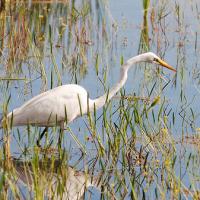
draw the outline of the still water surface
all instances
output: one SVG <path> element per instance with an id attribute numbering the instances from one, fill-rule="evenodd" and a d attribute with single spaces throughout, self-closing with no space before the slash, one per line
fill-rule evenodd
<path id="1" fill-rule="evenodd" d="M 161 107 L 164 106 L 163 115 L 166 115 L 167 127 L 171 136 L 178 141 L 188 135 L 197 134 L 200 126 L 200 111 L 199 107 L 200 91 L 200 71 L 199 62 L 200 44 L 199 39 L 200 3 L 196 1 L 166 1 L 152 2 L 149 7 L 146 18 L 142 2 L 129 0 L 121 1 L 110 0 L 109 2 L 99 3 L 92 2 L 90 13 L 85 17 L 79 18 L 75 23 L 68 14 L 70 8 L 65 4 L 54 3 L 52 4 L 34 3 L 27 4 L 25 8 L 20 4 L 15 7 L 21 11 L 11 13 L 6 16 L 2 14 L 1 21 L 5 38 L 1 45 L 1 77 L 23 78 L 26 80 L 12 81 L 1 81 L 1 104 L 5 103 L 11 94 L 8 111 L 21 105 L 33 96 L 46 90 L 61 84 L 77 83 L 86 88 L 92 98 L 101 95 L 118 80 L 120 63 L 137 54 L 148 51 L 153 51 L 177 69 L 177 75 L 167 70 L 158 71 L 158 67 L 150 64 L 134 66 L 130 71 L 128 80 L 122 91 L 129 95 L 145 98 L 150 96 L 150 100 L 160 96 L 160 103 L 153 108 L 156 118 Z M 70 124 L 70 128 L 87 150 L 91 150 L 87 158 L 95 156 L 94 144 L 88 140 L 87 117 L 82 117 Z M 67 132 L 64 139 L 64 147 L 71 152 L 69 163 L 74 164 L 77 160 L 77 144 Z M 102 142 L 106 146 L 106 136 L 102 133 L 102 108 L 96 113 L 100 118 L 97 122 L 97 131 Z M 17 139 L 17 129 L 13 128 L 13 133 L 11 150 L 14 155 L 21 153 Z M 152 129 L 156 131 L 163 124 L 154 122 L 153 113 L 149 118 Z M 19 128 L 25 146 L 28 140 L 25 128 Z M 110 105 L 111 113 L 115 110 L 120 101 L 116 97 Z M 180 158 L 175 170 L 178 176 L 183 165 Z M 182 180 L 186 186 L 191 185 L 187 173 Z M 185 151 L 185 159 L 191 152 L 195 154 L 196 149 L 190 148 Z M 177 157 L 182 154 L 182 145 L 177 143 Z M 118 111 L 112 117 L 113 122 L 118 123 Z M 140 130 L 136 128 L 137 137 L 141 136 Z M 81 8 L 81 3 L 77 1 L 77 8 Z M 93 195 L 95 200 L 98 195 Z M 14 47 L 9 46 L 14 43 Z"/>

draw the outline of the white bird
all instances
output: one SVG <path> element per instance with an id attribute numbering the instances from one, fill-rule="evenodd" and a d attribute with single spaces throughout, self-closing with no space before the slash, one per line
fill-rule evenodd
<path id="1" fill-rule="evenodd" d="M 149 62 L 153 63 L 158 64 L 171 70 L 176 72 L 176 70 L 153 53 L 149 52 L 130 58 L 121 68 L 120 79 L 109 92 L 95 99 L 90 99 L 87 92 L 84 88 L 80 86 L 75 84 L 71 84 L 63 85 L 47 91 L 36 96 L 31 99 L 22 105 L 22 106 L 15 109 L 7 115 L 7 119 L 5 118 L 2 120 L 0 126 L 3 127 L 5 123 L 14 126 L 21 126 L 29 124 L 30 125 L 41 126 L 48 127 L 58 125 L 62 127 L 64 126 L 64 122 L 70 123 L 72 121 L 76 118 L 82 115 L 100 108 L 114 96 L 122 87 L 125 83 L 127 79 L 127 73 L 131 66 L 134 64 L 142 62 Z"/>

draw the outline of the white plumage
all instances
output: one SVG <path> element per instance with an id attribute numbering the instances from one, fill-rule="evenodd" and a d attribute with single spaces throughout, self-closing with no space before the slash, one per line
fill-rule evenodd
<path id="1" fill-rule="evenodd" d="M 72 121 L 76 118 L 83 114 L 85 114 L 89 111 L 94 111 L 94 106 L 97 110 L 101 107 L 115 95 L 125 83 L 127 79 L 127 73 L 129 69 L 133 64 L 141 62 L 153 62 L 161 65 L 171 70 L 177 71 L 169 65 L 163 61 L 156 55 L 153 53 L 149 52 L 134 57 L 128 60 L 121 68 L 120 80 L 109 92 L 100 97 L 93 100 L 89 98 L 87 91 L 82 87 L 78 85 L 72 84 L 65 85 L 57 87 L 46 92 L 40 94 L 34 97 L 20 107 L 15 109 L 7 115 L 8 123 L 12 122 L 12 126 L 21 126 L 29 124 L 39 126 L 53 126 L 58 125 L 63 126 L 64 122 L 68 123 Z M 2 119 L 1 127 L 6 120 Z"/>
<path id="2" fill-rule="evenodd" d="M 82 87 L 78 85 L 71 84 L 60 86 L 46 92 L 40 94 L 34 97 L 30 100 L 20 107 L 15 109 L 7 115 L 9 119 L 13 118 L 12 126 L 19 126 L 29 124 L 40 126 L 53 126 L 57 123 L 59 125 L 66 120 L 69 123 L 81 114 L 81 112 L 85 114 L 87 111 L 87 104 L 91 105 L 92 101 L 87 98 L 87 91 Z M 88 99 L 90 101 L 87 103 Z"/>

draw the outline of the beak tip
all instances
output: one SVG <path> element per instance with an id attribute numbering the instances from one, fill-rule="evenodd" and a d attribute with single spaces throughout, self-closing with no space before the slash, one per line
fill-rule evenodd
<path id="1" fill-rule="evenodd" d="M 160 65 L 162 65 L 164 67 L 168 68 L 170 70 L 174 71 L 176 74 L 177 70 L 165 62 L 166 61 L 160 60 Z"/>

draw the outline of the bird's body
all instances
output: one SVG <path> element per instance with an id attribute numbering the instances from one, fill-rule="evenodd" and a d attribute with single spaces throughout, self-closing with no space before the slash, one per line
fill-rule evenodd
<path id="1" fill-rule="evenodd" d="M 116 94 L 125 83 L 127 79 L 128 73 L 129 68 L 134 64 L 141 62 L 153 62 L 161 65 L 171 70 L 176 71 L 176 70 L 166 63 L 153 53 L 149 52 L 134 57 L 130 59 L 121 67 L 121 71 L 120 78 L 119 82 L 115 84 L 113 88 L 110 89 L 108 93 L 106 93 L 98 98 L 94 99 L 89 99 L 87 91 L 82 87 L 78 85 L 73 84 L 69 84 L 57 87 L 46 92 L 40 94 L 34 97 L 30 100 L 20 107 L 15 109 L 7 115 L 8 122 L 12 122 L 11 125 L 14 126 L 22 126 L 27 124 L 39 126 L 49 126 L 62 125 L 65 121 L 68 123 L 72 121 L 81 115 L 85 114 L 89 111 L 93 111 L 100 108 Z M 6 121 L 6 119 L 2 119 L 0 127 Z"/>
<path id="2" fill-rule="evenodd" d="M 59 125 L 65 121 L 69 123 L 70 122 L 83 113 L 87 113 L 88 108 L 90 109 L 94 100 L 89 99 L 87 95 L 87 91 L 82 87 L 78 85 L 74 84 L 66 84 L 68 85 L 63 85 L 50 90 L 40 94 L 34 97 L 30 100 L 20 107 L 15 109 L 11 112 L 7 116 L 9 120 L 13 117 L 12 124 L 14 126 L 20 126 L 28 124 L 32 125 L 43 126 L 52 126 Z"/>

